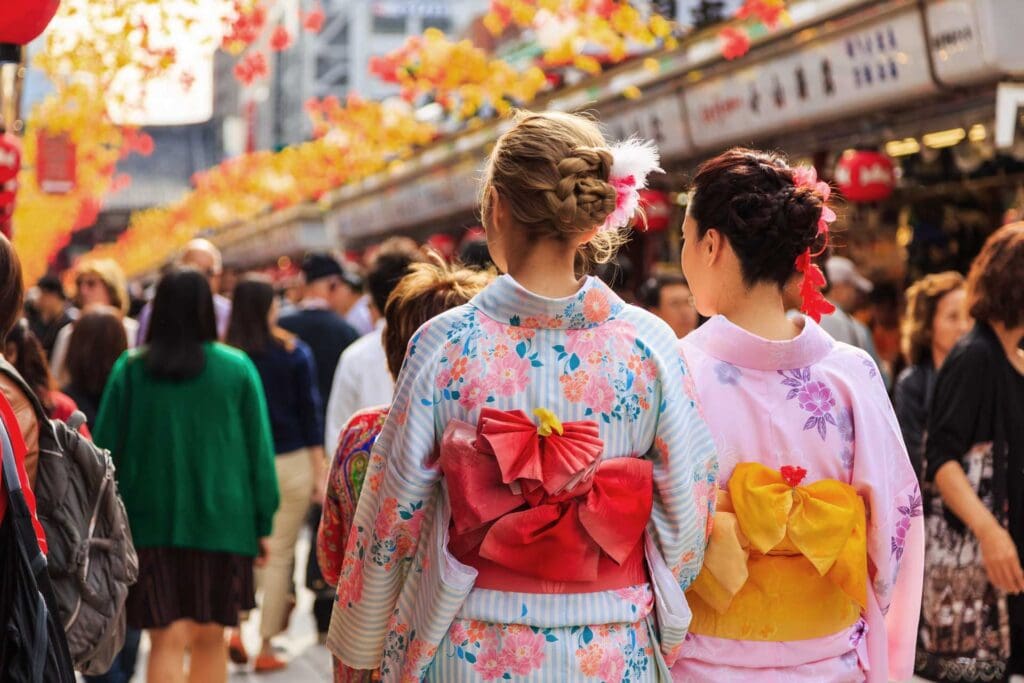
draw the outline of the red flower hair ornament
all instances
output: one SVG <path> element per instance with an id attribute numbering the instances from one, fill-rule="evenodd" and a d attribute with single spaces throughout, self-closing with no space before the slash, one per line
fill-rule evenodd
<path id="1" fill-rule="evenodd" d="M 803 275 L 800 286 L 800 293 L 802 301 L 801 311 L 819 323 L 821 317 L 835 311 L 835 306 L 826 299 L 820 291 L 826 284 L 826 280 L 819 266 L 813 263 L 813 259 L 823 253 L 828 245 L 830 225 L 837 217 L 833 209 L 829 207 L 827 202 L 831 194 L 831 188 L 827 182 L 819 181 L 815 168 L 807 166 L 800 166 L 792 169 L 795 187 L 806 188 L 820 195 L 822 202 L 822 209 L 818 224 L 818 235 L 824 237 L 823 244 L 819 251 L 812 254 L 809 248 L 799 255 L 795 264 L 796 270 Z"/>

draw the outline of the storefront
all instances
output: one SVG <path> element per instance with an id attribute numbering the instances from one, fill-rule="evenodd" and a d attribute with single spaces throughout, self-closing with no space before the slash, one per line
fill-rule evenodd
<path id="1" fill-rule="evenodd" d="M 734 144 L 777 149 L 796 159 L 813 162 L 824 177 L 835 180 L 835 162 L 850 148 L 885 152 L 895 164 L 892 194 L 880 202 L 845 204 L 843 241 L 892 278 L 902 277 L 909 259 L 911 272 L 961 263 L 1020 196 L 1022 144 L 1017 111 L 1003 107 L 998 122 L 1011 141 L 998 154 L 994 142 L 997 92 L 1024 75 L 1024 43 L 1015 34 L 1024 22 L 1024 6 L 1017 0 L 818 0 L 791 4 L 791 24 L 783 31 L 756 39 L 749 55 L 732 62 L 721 59 L 715 32 L 695 35 L 675 51 L 654 56 L 658 70 L 638 60 L 547 96 L 532 107 L 594 112 L 613 139 L 635 135 L 656 141 L 667 173 L 654 181 L 660 216 L 667 228 L 637 237 L 628 253 L 637 272 L 647 272 L 660 261 L 676 259 L 686 180 L 700 160 Z M 507 123 L 493 122 L 436 143 L 394 170 L 339 189 L 329 197 L 315 236 L 285 220 L 272 231 L 284 230 L 287 247 L 324 242 L 338 248 L 362 248 L 397 233 L 424 239 L 434 233 L 456 234 L 475 223 L 479 175 L 487 152 Z M 228 248 L 249 260 L 277 242 L 268 230 L 264 244 Z M 957 249 L 956 258 L 943 260 L 933 243 L 937 240 L 945 250 Z M 950 215 L 970 216 L 969 229 L 950 221 Z M 621 94 L 637 88 L 641 97 L 630 100 Z M 968 206 L 962 214 L 948 206 Z"/>

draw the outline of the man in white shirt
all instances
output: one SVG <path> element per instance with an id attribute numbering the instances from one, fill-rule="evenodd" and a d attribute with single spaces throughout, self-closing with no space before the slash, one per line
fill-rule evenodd
<path id="1" fill-rule="evenodd" d="M 400 251 L 382 252 L 373 263 L 367 276 L 367 287 L 369 291 L 369 310 L 373 323 L 373 330 L 356 341 L 341 355 L 334 374 L 325 421 L 325 449 L 330 456 L 334 453 L 340 433 L 350 418 L 361 409 L 391 404 L 395 384 L 388 370 L 382 337 L 384 324 L 383 313 L 388 298 L 401 279 L 408 273 L 409 267 L 413 262 L 421 260 L 418 252 Z"/>

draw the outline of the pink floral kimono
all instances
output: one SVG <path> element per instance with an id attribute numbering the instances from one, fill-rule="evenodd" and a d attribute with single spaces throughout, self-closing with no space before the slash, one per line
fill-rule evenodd
<path id="1" fill-rule="evenodd" d="M 747 332 L 718 315 L 680 342 L 704 413 L 719 450 L 721 483 L 715 526 L 702 574 L 686 595 L 695 617 L 673 674 L 676 681 L 799 681 L 816 682 L 908 680 L 912 675 L 923 571 L 922 497 L 877 366 L 863 351 L 835 341 L 811 320 L 801 317 L 802 331 L 791 341 L 768 341 Z"/>

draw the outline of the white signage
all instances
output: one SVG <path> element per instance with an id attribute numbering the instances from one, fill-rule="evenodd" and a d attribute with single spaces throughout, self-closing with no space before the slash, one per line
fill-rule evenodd
<path id="1" fill-rule="evenodd" d="M 828 119 L 843 118 L 894 102 L 902 102 L 937 91 L 930 74 L 921 18 L 916 8 L 905 13 L 861 27 L 856 30 L 807 44 L 785 56 L 750 66 L 701 82 L 683 92 L 691 131 L 697 147 L 715 149 L 730 144 L 752 141 L 761 136 L 786 130 L 797 130 Z"/>
<path id="2" fill-rule="evenodd" d="M 473 210 L 476 206 L 480 171 L 483 160 L 469 159 L 450 167 L 439 167 L 420 176 L 405 179 L 400 183 L 341 205 L 327 216 L 328 232 L 336 241 L 342 244 L 351 239 L 448 217 L 460 212 Z"/>
<path id="3" fill-rule="evenodd" d="M 652 141 L 657 145 L 663 161 L 685 156 L 695 151 L 693 144 L 685 128 L 685 114 L 679 94 L 675 90 L 660 95 L 646 96 L 632 103 L 626 108 L 602 117 L 602 126 L 612 141 L 620 141 L 634 136 L 643 139 Z"/>

